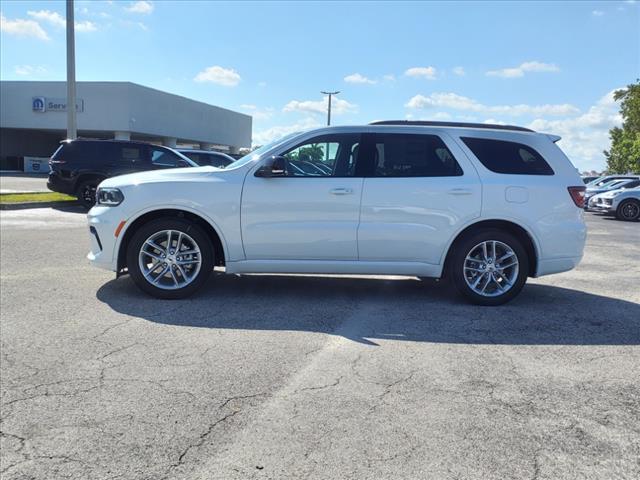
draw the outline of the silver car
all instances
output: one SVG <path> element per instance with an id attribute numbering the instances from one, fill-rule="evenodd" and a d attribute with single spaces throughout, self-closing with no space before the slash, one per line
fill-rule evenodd
<path id="1" fill-rule="evenodd" d="M 587 187 L 585 194 L 585 210 L 590 210 L 592 203 L 591 201 L 594 196 L 610 191 L 621 189 L 628 189 L 640 186 L 640 180 L 636 178 L 637 179 L 618 179 L 612 180 L 597 187 Z"/>
<path id="2" fill-rule="evenodd" d="M 597 212 L 615 215 L 617 219 L 628 221 L 638 221 L 640 218 L 640 187 L 636 187 L 629 189 L 622 189 L 614 190 L 597 195 L 590 199 L 589 208 Z"/>

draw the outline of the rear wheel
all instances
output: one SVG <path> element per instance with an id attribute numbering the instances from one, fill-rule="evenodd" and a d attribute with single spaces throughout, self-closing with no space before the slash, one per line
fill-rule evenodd
<path id="1" fill-rule="evenodd" d="M 528 255 L 521 242 L 514 236 L 507 232 L 496 229 L 487 229 L 470 234 L 455 246 L 450 265 L 450 273 L 456 287 L 463 296 L 471 302 L 479 305 L 494 306 L 503 304 L 516 297 L 525 284 L 529 269 Z"/>
<path id="2" fill-rule="evenodd" d="M 637 221 L 640 217 L 640 202 L 633 199 L 629 199 L 621 202 L 616 211 L 616 218 L 627 221 Z"/>
<path id="3" fill-rule="evenodd" d="M 167 218 L 155 220 L 144 225 L 134 234 L 127 248 L 127 266 L 131 276 L 138 287 L 145 292 L 158 298 L 175 299 L 187 297 L 199 289 L 211 274 L 214 264 L 214 253 L 212 245 L 206 233 L 196 224 L 187 220 Z"/>
<path id="4" fill-rule="evenodd" d="M 85 208 L 90 209 L 95 204 L 96 200 L 96 195 L 97 187 L 102 180 L 100 179 L 92 179 L 81 182 L 76 192 L 76 196 L 78 200 Z"/>

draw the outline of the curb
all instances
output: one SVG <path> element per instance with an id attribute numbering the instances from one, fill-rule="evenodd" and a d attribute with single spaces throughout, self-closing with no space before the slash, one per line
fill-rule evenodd
<path id="1" fill-rule="evenodd" d="M 73 207 L 81 205 L 76 201 L 52 201 L 50 202 L 34 202 L 12 203 L 8 203 L 0 204 L 0 210 L 20 210 L 27 209 L 44 208 L 67 207 Z"/>

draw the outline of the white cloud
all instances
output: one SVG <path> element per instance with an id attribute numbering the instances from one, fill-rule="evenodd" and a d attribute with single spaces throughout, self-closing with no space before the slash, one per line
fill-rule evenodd
<path id="1" fill-rule="evenodd" d="M 294 124 L 281 126 L 274 126 L 264 130 L 258 131 L 253 135 L 252 141 L 253 145 L 264 145 L 292 133 L 322 126 L 322 125 L 315 117 L 308 117 Z"/>
<path id="2" fill-rule="evenodd" d="M 154 9 L 154 5 L 151 1 L 142 0 L 136 1 L 131 3 L 130 6 L 125 8 L 126 11 L 131 13 L 148 14 L 152 13 Z"/>
<path id="3" fill-rule="evenodd" d="M 487 71 L 485 75 L 492 76 L 496 76 L 506 78 L 516 78 L 523 77 L 526 72 L 557 72 L 561 69 L 555 65 L 536 61 L 531 61 L 529 62 L 525 62 L 516 67 Z"/>
<path id="4" fill-rule="evenodd" d="M 364 76 L 359 73 L 355 73 L 344 77 L 344 81 L 348 83 L 357 84 L 373 84 L 377 83 L 377 80 L 373 80 L 368 78 Z"/>
<path id="5" fill-rule="evenodd" d="M 453 73 L 458 76 L 465 76 L 466 74 L 465 70 L 463 67 L 459 66 L 453 69 Z"/>
<path id="6" fill-rule="evenodd" d="M 66 28 L 66 19 L 62 15 L 57 12 L 46 10 L 40 10 L 38 11 L 27 11 L 27 14 L 33 18 L 39 21 L 48 23 L 53 26 L 59 28 Z M 97 25 L 93 22 L 87 20 L 75 22 L 75 30 L 78 32 L 92 32 L 97 30 Z"/>
<path id="7" fill-rule="evenodd" d="M 575 114 L 579 113 L 579 109 L 572 105 L 568 104 L 556 104 L 534 105 L 521 104 L 511 105 L 485 105 L 473 99 L 453 93 L 434 93 L 427 96 L 421 95 L 417 95 L 411 98 L 405 105 L 407 108 L 416 109 L 441 108 L 449 108 L 455 110 L 514 116 L 528 115 L 539 116 L 546 115 L 559 116 Z"/>
<path id="8" fill-rule="evenodd" d="M 194 81 L 201 83 L 214 83 L 219 85 L 232 87 L 237 85 L 241 81 L 241 77 L 235 70 L 226 68 L 219 66 L 211 66 L 206 68 L 195 76 Z"/>
<path id="9" fill-rule="evenodd" d="M 410 112 L 405 114 L 405 119 L 409 120 L 426 121 L 448 121 L 453 118 L 451 114 L 447 112 L 436 112 L 431 114 L 425 115 L 415 115 Z"/>
<path id="10" fill-rule="evenodd" d="M 558 144 L 572 161 L 576 167 L 583 171 L 592 169 L 601 170 L 606 166 L 603 150 L 610 148 L 609 129 L 622 124 L 622 118 L 619 112 L 619 107 L 613 96 L 614 90 L 599 99 L 586 113 L 565 119 L 555 120 L 549 120 L 542 118 L 538 118 L 531 122 L 528 127 L 540 132 L 556 134 L 563 138 Z"/>
<path id="11" fill-rule="evenodd" d="M 252 116 L 256 120 L 265 120 L 269 119 L 274 115 L 275 109 L 269 107 L 262 109 L 252 104 L 243 104 L 239 106 L 240 110 Z"/>
<path id="12" fill-rule="evenodd" d="M 431 66 L 426 67 L 413 67 L 406 70 L 404 74 L 410 77 L 423 78 L 431 80 L 435 80 L 437 72 L 435 68 Z"/>
<path id="13" fill-rule="evenodd" d="M 41 75 L 47 73 L 47 69 L 43 66 L 23 65 L 17 65 L 13 68 L 16 75 L 25 76 L 30 76 Z"/>
<path id="14" fill-rule="evenodd" d="M 386 81 L 395 81 L 395 75 L 391 74 L 387 74 L 383 76 L 383 79 Z"/>
<path id="15" fill-rule="evenodd" d="M 0 31 L 10 35 L 21 37 L 30 37 L 45 41 L 50 39 L 46 32 L 37 21 L 25 19 L 16 19 L 12 20 L 8 19 L 0 12 Z"/>
<path id="16" fill-rule="evenodd" d="M 593 16 L 600 17 L 604 15 L 605 13 L 604 11 L 598 10 L 593 10 L 592 13 Z"/>
<path id="17" fill-rule="evenodd" d="M 65 18 L 63 17 L 57 12 L 46 10 L 40 10 L 38 11 L 27 11 L 27 15 L 32 17 L 39 21 L 46 22 L 56 27 L 65 28 L 66 24 Z"/>
<path id="18" fill-rule="evenodd" d="M 75 30 L 78 32 L 92 32 L 97 30 L 97 28 L 96 24 L 90 21 L 86 20 L 84 21 L 75 22 Z"/>
<path id="19" fill-rule="evenodd" d="M 507 125 L 507 123 L 503 121 L 492 118 L 488 118 L 490 119 L 485 119 L 482 123 L 486 124 L 499 125 Z"/>
<path id="20" fill-rule="evenodd" d="M 328 102 L 328 96 L 325 96 L 322 100 L 314 101 L 310 100 L 302 101 L 293 100 L 287 103 L 283 108 L 283 112 L 294 112 L 317 113 L 324 114 L 327 112 Z M 339 115 L 347 113 L 352 113 L 357 111 L 357 105 L 341 99 L 334 96 L 332 99 L 332 114 Z"/>

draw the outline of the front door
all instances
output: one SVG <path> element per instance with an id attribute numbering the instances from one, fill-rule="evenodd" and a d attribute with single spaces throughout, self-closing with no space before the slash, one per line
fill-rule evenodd
<path id="1" fill-rule="evenodd" d="M 281 153 L 286 159 L 286 168 L 283 176 L 265 178 L 249 173 L 243 186 L 241 213 L 242 236 L 246 260 L 357 260 L 357 235 L 363 179 L 355 176 L 360 134 L 345 133 L 325 135 L 312 138 Z"/>

